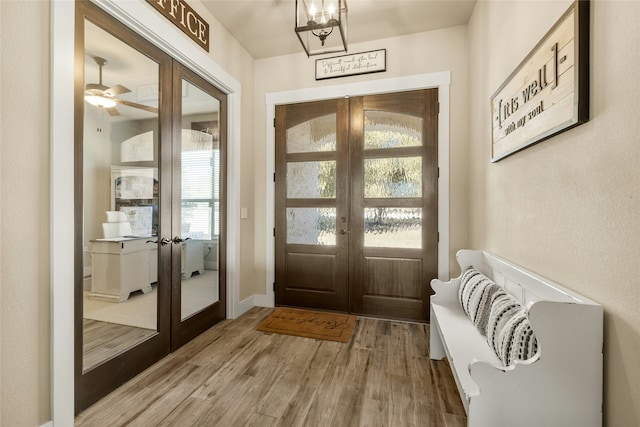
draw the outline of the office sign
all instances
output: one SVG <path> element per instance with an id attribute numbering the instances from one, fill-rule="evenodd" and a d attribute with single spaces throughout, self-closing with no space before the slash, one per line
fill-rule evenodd
<path id="1" fill-rule="evenodd" d="M 179 28 L 195 42 L 209 53 L 209 34 L 210 36 L 209 24 L 190 6 L 183 0 L 146 0 L 166 18 Z"/>
<path id="2" fill-rule="evenodd" d="M 491 160 L 495 162 L 528 146 L 548 138 L 587 121 L 589 116 L 588 81 L 589 30 L 589 1 L 576 1 L 559 20 L 494 94 L 491 98 Z"/>

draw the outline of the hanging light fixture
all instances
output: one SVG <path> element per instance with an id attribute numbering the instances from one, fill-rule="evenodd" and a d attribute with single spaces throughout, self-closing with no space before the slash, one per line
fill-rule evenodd
<path id="1" fill-rule="evenodd" d="M 347 7 L 346 0 L 296 0 L 296 20 L 295 31 L 308 57 L 315 55 L 347 51 Z"/>

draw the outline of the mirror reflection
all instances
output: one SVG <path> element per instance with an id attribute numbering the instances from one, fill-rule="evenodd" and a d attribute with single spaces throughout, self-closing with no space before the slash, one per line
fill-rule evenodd
<path id="1" fill-rule="evenodd" d="M 220 176 L 219 101 L 188 81 L 182 80 L 181 156 L 182 197 L 181 208 L 182 267 L 181 276 L 181 320 L 185 320 L 219 300 L 218 246 L 220 233 Z"/>
<path id="2" fill-rule="evenodd" d="M 162 181 L 158 175 L 158 141 L 159 67 L 157 63 L 112 36 L 90 22 L 85 20 L 84 73 L 84 113 L 82 157 L 83 165 L 83 373 L 95 367 L 157 334 L 157 274 L 158 196 Z"/>

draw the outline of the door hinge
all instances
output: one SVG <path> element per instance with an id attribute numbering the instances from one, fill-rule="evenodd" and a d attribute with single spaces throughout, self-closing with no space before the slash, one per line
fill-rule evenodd
<path id="1" fill-rule="evenodd" d="M 440 104 L 438 101 L 438 115 L 440 112 Z"/>
<path id="2" fill-rule="evenodd" d="M 440 242 L 439 232 L 437 232 L 437 242 Z"/>
<path id="3" fill-rule="evenodd" d="M 276 282 L 273 282 L 273 290 L 275 293 L 276 289 Z"/>
<path id="4" fill-rule="evenodd" d="M 276 174 L 274 171 L 273 176 L 273 180 L 275 183 L 276 179 Z"/>
<path id="5" fill-rule="evenodd" d="M 276 230 L 274 226 L 273 231 L 273 235 L 275 238 L 276 234 Z"/>
<path id="6" fill-rule="evenodd" d="M 275 129 L 276 125 L 276 120 L 274 117 L 273 122 L 273 126 Z"/>
<path id="7" fill-rule="evenodd" d="M 437 176 L 439 179 L 440 175 L 440 169 L 438 166 L 437 171 Z"/>

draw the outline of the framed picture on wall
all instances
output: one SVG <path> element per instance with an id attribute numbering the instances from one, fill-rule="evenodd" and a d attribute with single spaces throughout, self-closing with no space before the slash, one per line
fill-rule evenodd
<path id="1" fill-rule="evenodd" d="M 570 7 L 491 97 L 491 161 L 495 162 L 540 141 L 547 139 L 587 121 L 589 117 L 589 1 L 575 1 Z"/>

